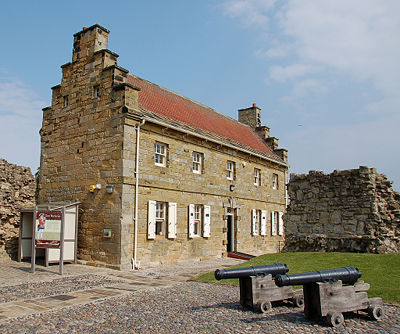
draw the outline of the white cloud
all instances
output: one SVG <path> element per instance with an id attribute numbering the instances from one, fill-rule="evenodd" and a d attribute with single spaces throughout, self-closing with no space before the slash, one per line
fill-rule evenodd
<path id="1" fill-rule="evenodd" d="M 264 25 L 268 22 L 268 11 L 274 7 L 276 0 L 228 0 L 223 3 L 222 6 L 225 14 L 233 18 L 240 18 L 246 25 L 250 26 L 255 25 L 258 27 Z"/>
<path id="2" fill-rule="evenodd" d="M 283 99 L 288 101 L 293 100 L 300 98 L 302 98 L 310 94 L 311 93 L 317 93 L 326 92 L 327 90 L 323 83 L 317 80 L 313 79 L 304 79 L 306 80 L 296 81 L 292 90 L 291 94 L 283 98 Z"/>
<path id="3" fill-rule="evenodd" d="M 287 66 L 271 66 L 269 69 L 269 75 L 271 79 L 282 82 L 299 78 L 299 77 L 303 77 L 308 74 L 315 73 L 318 69 L 316 66 L 312 66 L 303 64 L 294 64 Z"/>
<path id="4" fill-rule="evenodd" d="M 10 162 L 30 167 L 34 173 L 39 164 L 40 152 L 40 137 L 38 133 L 41 123 L 42 109 L 45 103 L 39 99 L 35 92 L 18 79 L 3 76 L 5 72 L 0 72 L 0 123 L 2 127 L 0 134 L 0 157 L 4 158 Z"/>
<path id="5" fill-rule="evenodd" d="M 266 51 L 256 50 L 257 55 L 273 58 L 280 57 L 289 58 L 292 63 L 284 67 L 274 65 L 270 67 L 270 79 L 282 81 L 315 73 L 306 71 L 310 65 L 319 66 L 327 71 L 334 70 L 351 75 L 358 80 L 370 80 L 378 91 L 386 98 L 397 96 L 400 89 L 400 45 L 399 41 L 400 27 L 400 0 L 337 0 L 333 1 L 323 0 L 288 0 L 284 2 L 270 1 L 259 1 L 229 0 L 224 3 L 223 7 L 225 14 L 242 21 L 252 23 L 256 22 L 261 25 L 260 34 L 273 30 L 276 38 L 268 42 L 272 45 L 266 45 Z"/>
<path id="6" fill-rule="evenodd" d="M 399 34 L 400 30 L 400 2 L 396 0 L 351 0 L 320 1 L 304 0 L 302 1 L 288 1 L 284 14 L 281 19 L 281 23 L 284 33 L 294 39 L 296 46 L 296 52 L 299 60 L 308 63 L 318 64 L 352 74 L 357 78 L 363 80 L 371 80 L 379 91 L 386 96 L 397 94 L 400 88 L 400 68 L 399 64 L 400 52 Z"/>
<path id="7" fill-rule="evenodd" d="M 257 50 L 255 55 L 265 58 L 269 76 L 268 84 L 279 86 L 275 91 L 285 88 L 289 96 L 278 98 L 279 102 L 292 102 L 291 108 L 286 105 L 288 119 L 295 118 L 296 113 L 307 114 L 308 123 L 302 128 L 303 133 L 297 133 L 298 129 L 291 129 L 286 135 L 287 148 L 293 170 L 306 172 L 310 169 L 322 169 L 326 170 L 356 168 L 360 165 L 376 166 L 379 172 L 388 174 L 399 188 L 400 176 L 396 166 L 400 165 L 399 150 L 400 134 L 397 128 L 400 123 L 400 60 L 400 0 L 285 0 L 266 7 L 258 2 L 252 4 L 252 9 L 265 17 L 262 35 L 268 34 L 271 38 L 265 42 L 263 50 Z M 250 15 L 248 11 L 237 11 L 235 17 L 246 21 Z M 313 103 L 316 94 L 325 94 L 318 104 Z M 333 119 L 333 123 L 323 122 L 318 126 L 318 119 Z M 322 106 L 319 118 L 312 115 Z M 312 97 L 297 103 L 293 103 L 304 97 Z M 277 107 L 285 110 L 285 105 Z"/>

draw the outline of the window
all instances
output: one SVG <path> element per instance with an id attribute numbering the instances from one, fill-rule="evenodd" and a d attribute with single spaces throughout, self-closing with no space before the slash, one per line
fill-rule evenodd
<path id="1" fill-rule="evenodd" d="M 261 221 L 261 210 L 254 210 L 253 231 L 253 235 L 258 235 L 259 233 L 259 229 Z"/>
<path id="2" fill-rule="evenodd" d="M 166 165 L 166 154 L 167 148 L 166 144 L 158 143 L 156 142 L 154 146 L 155 150 L 155 165 L 165 167 Z"/>
<path id="3" fill-rule="evenodd" d="M 100 87 L 101 86 L 97 85 L 93 87 L 93 98 L 97 98 L 100 97 Z"/>
<path id="4" fill-rule="evenodd" d="M 201 232 L 202 214 L 201 216 L 202 210 L 202 205 L 195 205 L 194 208 L 194 228 L 193 232 L 194 236 L 200 236 Z"/>
<path id="5" fill-rule="evenodd" d="M 202 236 L 207 238 L 211 236 L 210 229 L 211 218 L 210 216 L 211 210 L 210 206 L 206 205 L 196 204 L 190 204 L 189 207 L 189 238 L 199 237 Z"/>
<path id="6" fill-rule="evenodd" d="M 267 211 L 265 210 L 261 210 L 253 209 L 252 212 L 252 235 L 258 235 L 265 236 L 267 233 Z"/>
<path id="7" fill-rule="evenodd" d="M 201 174 L 202 170 L 203 160 L 203 155 L 202 153 L 194 152 L 192 154 L 193 159 L 193 163 L 192 168 L 193 173 L 200 174 Z"/>
<path id="8" fill-rule="evenodd" d="M 272 177 L 272 188 L 274 189 L 278 189 L 278 176 L 277 174 L 273 174 Z"/>
<path id="9" fill-rule="evenodd" d="M 278 215 L 279 215 L 278 226 L 278 235 L 282 236 L 283 235 L 284 225 L 283 216 L 283 212 L 279 212 Z"/>
<path id="10" fill-rule="evenodd" d="M 271 235 L 273 235 L 273 236 L 277 235 L 277 225 L 279 221 L 279 212 L 271 212 Z"/>
<path id="11" fill-rule="evenodd" d="M 229 161 L 227 161 L 227 179 L 230 180 L 234 180 L 235 176 L 235 162 Z"/>
<path id="12" fill-rule="evenodd" d="M 148 200 L 148 230 L 147 239 L 153 239 L 159 238 L 164 235 L 170 239 L 175 239 L 177 236 L 177 203 L 171 202 L 161 202 L 152 200 Z"/>
<path id="13" fill-rule="evenodd" d="M 254 168 L 254 185 L 259 186 L 261 185 L 261 170 L 256 168 Z"/>
<path id="14" fill-rule="evenodd" d="M 63 100 L 63 104 L 64 108 L 67 107 L 68 107 L 69 103 L 69 101 L 68 96 L 64 96 Z"/>
<path id="15" fill-rule="evenodd" d="M 157 200 L 156 205 L 156 219 L 155 234 L 158 235 L 163 235 L 164 233 L 165 228 L 166 206 L 164 202 L 158 202 Z"/>

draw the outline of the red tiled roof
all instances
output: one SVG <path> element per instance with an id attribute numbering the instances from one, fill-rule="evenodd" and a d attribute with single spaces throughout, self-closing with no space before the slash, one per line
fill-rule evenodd
<path id="1" fill-rule="evenodd" d="M 270 149 L 255 133 L 251 128 L 239 122 L 221 114 L 212 109 L 202 105 L 175 93 L 133 75 L 128 75 L 128 82 L 133 85 L 140 88 L 139 95 L 139 105 L 143 108 L 155 113 L 200 129 L 208 131 L 232 140 L 272 156 L 277 157 Z"/>

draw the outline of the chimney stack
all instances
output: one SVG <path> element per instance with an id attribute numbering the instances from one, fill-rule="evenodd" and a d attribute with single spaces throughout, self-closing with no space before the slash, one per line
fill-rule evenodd
<path id="1" fill-rule="evenodd" d="M 72 58 L 73 62 L 77 61 L 88 56 L 92 56 L 96 51 L 108 48 L 108 38 L 109 30 L 106 29 L 97 24 L 88 28 L 84 27 L 79 33 L 74 34 L 73 57 Z"/>

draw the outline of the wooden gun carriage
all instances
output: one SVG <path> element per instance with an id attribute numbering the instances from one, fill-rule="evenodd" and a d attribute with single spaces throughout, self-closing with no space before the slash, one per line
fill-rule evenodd
<path id="1" fill-rule="evenodd" d="M 303 295 L 302 290 L 293 290 L 292 286 L 279 287 L 275 284 L 274 277 L 279 274 L 287 273 L 289 270 L 286 264 L 280 263 L 276 263 L 272 264 L 243 268 L 238 268 L 226 270 L 215 270 L 215 278 L 218 280 L 232 278 L 239 278 L 240 288 L 240 304 L 244 307 L 248 307 L 255 311 L 264 313 L 269 311 L 272 307 L 271 302 L 289 300 L 296 306 L 300 308 L 303 304 Z"/>
<path id="2" fill-rule="evenodd" d="M 376 298 L 368 298 L 369 284 L 362 281 L 357 281 L 361 274 L 356 267 L 344 267 L 335 269 L 305 273 L 289 275 L 278 274 L 275 279 L 275 283 L 279 286 L 303 285 L 304 301 L 304 312 L 307 319 L 317 321 L 323 319 L 331 326 L 336 327 L 344 322 L 343 312 L 366 311 L 372 319 L 377 320 L 381 319 L 384 313 L 382 299 L 378 297 Z"/>

